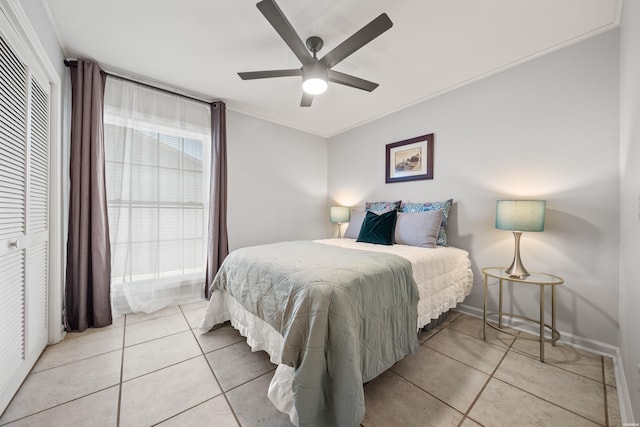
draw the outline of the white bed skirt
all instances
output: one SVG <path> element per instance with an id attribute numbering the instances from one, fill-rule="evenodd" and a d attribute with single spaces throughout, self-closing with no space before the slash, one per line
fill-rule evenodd
<path id="1" fill-rule="evenodd" d="M 207 332 L 214 326 L 227 321 L 246 338 L 248 344 L 254 352 L 263 350 L 269 354 L 271 362 L 278 365 L 269 387 L 268 397 L 278 410 L 288 415 L 293 425 L 298 425 L 298 419 L 294 404 L 292 384 L 294 369 L 286 365 L 280 364 L 283 338 L 277 331 L 266 322 L 249 312 L 226 292 L 215 291 L 212 295 L 204 318 L 200 327 L 201 332 Z"/>

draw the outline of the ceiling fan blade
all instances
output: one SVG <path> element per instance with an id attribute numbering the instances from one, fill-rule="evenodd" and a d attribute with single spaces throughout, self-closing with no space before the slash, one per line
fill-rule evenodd
<path id="1" fill-rule="evenodd" d="M 313 59 L 309 51 L 294 29 L 291 24 L 278 6 L 274 0 L 263 0 L 256 4 L 258 8 L 264 16 L 293 52 L 303 65 L 305 64 Z"/>
<path id="2" fill-rule="evenodd" d="M 331 68 L 362 47 L 386 31 L 394 25 L 386 13 L 383 13 L 372 21 L 324 56 L 321 60 L 327 67 Z"/>
<path id="3" fill-rule="evenodd" d="M 301 100 L 300 107 L 310 107 L 312 103 L 313 99 L 313 95 L 303 92 L 302 98 Z"/>
<path id="4" fill-rule="evenodd" d="M 301 69 L 286 69 L 282 70 L 273 70 L 261 71 L 243 72 L 239 72 L 238 75 L 244 80 L 258 79 L 279 77 L 298 76 L 302 75 Z"/>
<path id="5" fill-rule="evenodd" d="M 363 90 L 370 92 L 377 88 L 379 84 L 356 77 L 346 74 L 332 70 L 328 70 L 328 80 L 331 82 L 340 84 Z"/>

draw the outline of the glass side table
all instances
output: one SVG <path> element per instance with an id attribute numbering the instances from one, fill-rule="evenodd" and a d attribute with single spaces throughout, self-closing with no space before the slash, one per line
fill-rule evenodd
<path id="1" fill-rule="evenodd" d="M 564 283 L 563 279 L 555 275 L 544 273 L 534 272 L 529 276 L 523 278 L 513 277 L 504 271 L 506 267 L 489 267 L 482 270 L 484 277 L 484 296 L 483 319 L 483 339 L 486 339 L 486 327 L 488 326 L 506 333 L 510 333 L 509 331 L 503 330 L 502 321 L 503 316 L 518 318 L 539 324 L 539 337 L 533 339 L 540 342 L 540 360 L 544 363 L 544 342 L 551 342 L 554 347 L 561 335 L 556 328 L 556 297 L 555 299 L 556 286 Z M 539 285 L 540 300 L 539 305 L 540 314 L 538 320 L 529 318 L 511 313 L 506 313 L 502 311 L 503 299 L 503 281 L 521 284 Z M 497 312 L 487 312 L 488 286 L 488 278 L 491 277 L 499 280 L 499 303 Z M 552 313 L 551 325 L 545 324 L 545 312 L 544 308 L 545 302 L 544 294 L 545 286 L 551 286 L 551 295 Z M 487 316 L 498 315 L 498 327 L 488 322 Z M 545 327 L 551 331 L 551 338 L 545 338 Z"/>

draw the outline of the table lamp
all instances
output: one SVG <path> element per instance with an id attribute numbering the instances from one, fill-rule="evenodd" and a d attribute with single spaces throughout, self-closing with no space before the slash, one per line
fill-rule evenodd
<path id="1" fill-rule="evenodd" d="M 350 219 L 350 208 L 341 206 L 334 206 L 330 208 L 330 222 L 339 224 L 339 238 L 341 238 L 341 227 L 342 223 L 347 223 Z"/>
<path id="2" fill-rule="evenodd" d="M 544 225 L 546 201 L 542 200 L 498 200 L 496 207 L 496 223 L 495 228 L 503 230 L 509 230 L 513 231 L 515 242 L 515 250 L 513 262 L 510 267 L 504 271 L 512 277 L 523 278 L 529 276 L 530 274 L 523 265 L 520 256 L 520 239 L 523 231 L 539 232 L 544 230 Z"/>

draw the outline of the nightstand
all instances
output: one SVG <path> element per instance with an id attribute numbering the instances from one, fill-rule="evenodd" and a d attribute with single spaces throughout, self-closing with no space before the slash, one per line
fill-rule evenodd
<path id="1" fill-rule="evenodd" d="M 561 335 L 556 328 L 556 297 L 555 299 L 556 286 L 564 283 L 563 279 L 557 276 L 551 274 L 535 272 L 529 276 L 521 278 L 517 277 L 513 277 L 504 271 L 507 268 L 501 267 L 489 267 L 482 270 L 484 277 L 484 295 L 483 318 L 483 339 L 486 339 L 486 327 L 488 326 L 506 333 L 511 333 L 503 329 L 502 322 L 502 317 L 505 316 L 523 319 L 538 324 L 540 329 L 539 336 L 540 337 L 533 339 L 540 342 L 540 360 L 544 362 L 544 342 L 551 342 L 554 347 Z M 538 320 L 529 318 L 511 313 L 506 313 L 502 311 L 503 295 L 503 281 L 512 282 L 513 284 L 534 285 L 538 285 L 540 296 L 539 306 L 540 314 Z M 499 280 L 499 304 L 497 312 L 487 312 L 488 286 L 488 277 L 494 278 Z M 545 312 L 544 308 L 545 302 L 544 293 L 546 285 L 551 287 L 551 295 L 552 313 L 551 325 L 545 324 Z M 498 315 L 498 327 L 488 322 L 487 317 L 491 315 Z M 546 339 L 545 335 L 545 327 L 551 331 L 551 337 Z"/>

